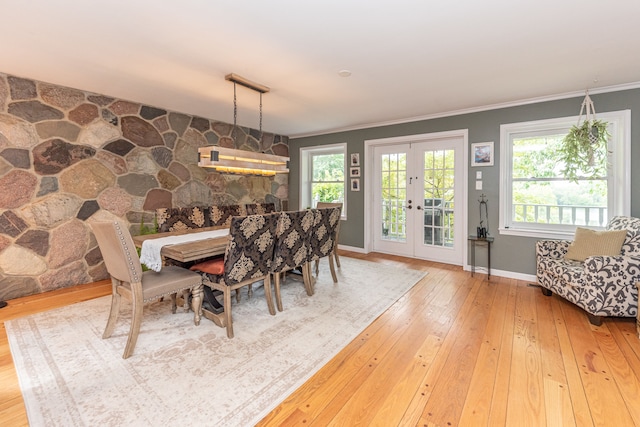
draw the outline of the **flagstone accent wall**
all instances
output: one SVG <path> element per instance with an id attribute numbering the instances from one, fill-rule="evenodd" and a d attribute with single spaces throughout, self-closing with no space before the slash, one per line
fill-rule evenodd
<path id="1" fill-rule="evenodd" d="M 154 210 L 159 207 L 272 202 L 279 208 L 288 208 L 288 174 L 279 174 L 274 177 L 224 175 L 197 166 L 197 150 L 199 146 L 214 145 L 288 156 L 288 137 L 264 133 L 261 142 L 259 131 L 239 127 L 231 139 L 232 125 L 124 100 L 0 73 L 0 301 L 108 278 L 101 256 L 87 220 L 117 217 L 127 221 L 133 234 L 138 234 L 141 222 L 152 224 Z"/>

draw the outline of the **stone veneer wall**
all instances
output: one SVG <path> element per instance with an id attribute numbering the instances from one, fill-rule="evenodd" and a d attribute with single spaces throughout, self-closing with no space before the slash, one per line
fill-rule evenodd
<path id="1" fill-rule="evenodd" d="M 133 234 L 137 234 L 141 221 L 152 223 L 154 210 L 159 207 L 270 202 L 286 209 L 288 196 L 288 173 L 267 177 L 224 175 L 197 166 L 197 147 L 216 145 L 288 156 L 288 137 L 265 133 L 260 141 L 259 131 L 239 127 L 233 140 L 230 136 L 233 125 L 152 107 L 110 97 L 0 73 L 0 300 L 8 299 L 108 278 L 99 249 L 87 221 L 117 217 L 127 221 Z"/>

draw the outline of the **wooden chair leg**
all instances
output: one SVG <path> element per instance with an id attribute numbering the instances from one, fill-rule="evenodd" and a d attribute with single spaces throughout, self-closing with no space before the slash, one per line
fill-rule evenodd
<path id="1" fill-rule="evenodd" d="M 141 284 L 131 284 L 132 302 L 132 317 L 130 329 L 128 337 L 123 356 L 123 359 L 128 358 L 132 353 L 135 347 L 140 329 L 143 311 L 143 301 Z"/>
<path id="2" fill-rule="evenodd" d="M 321 260 L 317 259 L 315 261 L 315 273 L 317 277 L 319 273 L 319 261 Z"/>
<path id="3" fill-rule="evenodd" d="M 224 307 L 224 311 L 226 326 L 227 334 L 228 338 L 233 338 L 234 336 L 232 323 L 231 306 L 231 290 L 227 287 L 223 292 Z"/>
<path id="4" fill-rule="evenodd" d="M 334 262 L 332 254 L 330 254 L 328 258 L 329 260 L 330 269 L 332 277 L 334 283 L 336 283 L 338 282 L 334 264 Z"/>
<path id="5" fill-rule="evenodd" d="M 588 319 L 591 324 L 595 326 L 601 326 L 602 324 L 602 318 L 601 316 L 597 316 L 590 314 L 586 314 L 588 315 Z"/>
<path id="6" fill-rule="evenodd" d="M 339 256 L 337 252 L 337 248 L 335 249 L 334 250 L 334 255 L 336 264 L 338 268 L 341 268 L 340 260 Z"/>
<path id="7" fill-rule="evenodd" d="M 189 303 L 189 298 L 191 294 L 191 291 L 188 289 L 183 291 L 183 311 L 186 312 L 184 313 L 189 312 L 190 308 Z"/>
<path id="8" fill-rule="evenodd" d="M 117 290 L 118 283 L 112 278 L 113 285 L 111 305 L 109 316 L 102 338 L 105 339 L 110 337 L 114 331 L 119 313 L 120 307 L 121 296 Z"/>
<path id="9" fill-rule="evenodd" d="M 268 275 L 267 275 L 264 280 L 264 289 L 268 307 L 270 315 L 275 315 L 276 313 L 274 307 L 272 291 L 271 286 L 270 276 Z"/>
<path id="10" fill-rule="evenodd" d="M 282 304 L 280 287 L 281 283 L 281 273 L 275 273 L 274 276 L 274 285 L 275 289 L 276 303 L 278 311 L 282 312 L 283 311 Z M 266 288 L 265 291 L 266 293 Z"/>
<path id="11" fill-rule="evenodd" d="M 171 294 L 171 300 L 172 304 L 171 308 L 172 314 L 175 314 L 177 310 L 177 295 L 178 294 L 175 293 Z"/>
<path id="12" fill-rule="evenodd" d="M 315 291 L 314 288 L 314 284 L 312 274 L 312 269 L 311 262 L 306 262 L 302 267 L 303 275 L 303 279 L 305 279 L 305 287 L 309 296 L 313 295 Z"/>

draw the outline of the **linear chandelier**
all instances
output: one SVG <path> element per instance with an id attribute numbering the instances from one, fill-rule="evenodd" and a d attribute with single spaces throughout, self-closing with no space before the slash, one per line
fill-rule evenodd
<path id="1" fill-rule="evenodd" d="M 198 166 L 203 167 L 215 168 L 218 171 L 224 173 L 272 176 L 278 173 L 288 173 L 289 159 L 288 157 L 256 152 L 228 148 L 216 146 L 207 146 L 198 148 Z"/>
<path id="2" fill-rule="evenodd" d="M 198 148 L 198 166 L 202 167 L 213 168 L 217 171 L 223 173 L 272 176 L 278 173 L 289 173 L 289 157 L 264 153 L 214 146 L 206 146 Z M 233 140 L 237 129 L 237 110 L 236 83 L 260 93 L 260 122 L 259 126 L 260 136 L 260 144 L 262 144 L 262 94 L 271 91 L 268 87 L 251 81 L 241 76 L 232 73 L 225 76 L 225 79 L 234 83 L 234 121 L 232 133 Z"/>

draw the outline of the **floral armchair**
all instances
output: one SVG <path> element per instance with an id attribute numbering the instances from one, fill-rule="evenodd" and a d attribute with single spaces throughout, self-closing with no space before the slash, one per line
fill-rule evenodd
<path id="1" fill-rule="evenodd" d="M 638 309 L 638 291 L 635 284 L 640 280 L 640 219 L 630 217 L 618 216 L 611 219 L 606 230 L 628 230 L 619 255 L 613 256 L 589 256 L 582 262 L 565 258 L 571 242 L 558 240 L 539 240 L 536 245 L 537 280 L 545 295 L 550 296 L 553 292 L 575 304 L 587 312 L 590 323 L 600 326 L 603 316 L 618 317 L 636 317 Z"/>

